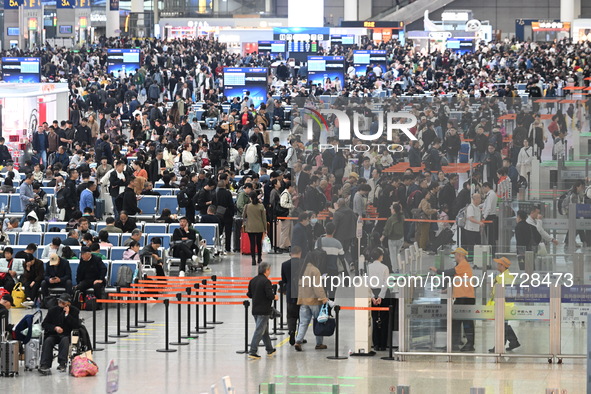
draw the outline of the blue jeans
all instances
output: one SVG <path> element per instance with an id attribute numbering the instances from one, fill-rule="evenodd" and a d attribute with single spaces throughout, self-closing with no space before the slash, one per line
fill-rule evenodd
<path id="1" fill-rule="evenodd" d="M 45 150 L 43 150 L 38 152 L 39 155 L 42 163 L 45 168 L 47 168 L 47 151 Z"/>
<path id="2" fill-rule="evenodd" d="M 317 318 L 320 311 L 321 305 L 300 305 L 300 313 L 299 317 L 300 321 L 297 335 L 296 339 L 296 343 L 302 343 L 307 331 L 309 325 L 312 320 Z M 322 345 L 324 337 L 320 336 L 316 336 L 316 345 Z"/>
<path id="3" fill-rule="evenodd" d="M 217 118 L 206 118 L 205 121 L 208 128 L 209 129 L 213 129 L 216 124 L 218 120 Z"/>
<path id="4" fill-rule="evenodd" d="M 268 325 L 269 317 L 268 315 L 253 315 L 256 323 L 256 327 L 253 335 L 250 347 L 250 354 L 258 354 L 258 346 L 262 338 L 265 345 L 267 352 L 274 350 L 272 342 L 270 338 Z"/>
<path id="5" fill-rule="evenodd" d="M 258 173 L 260 171 L 261 165 L 260 163 L 252 163 L 251 165 L 250 163 L 250 168 L 256 173 Z"/>
<path id="6" fill-rule="evenodd" d="M 119 215 L 116 204 L 116 199 L 115 197 L 111 197 L 112 201 L 113 211 L 113 217 L 117 219 Z"/>

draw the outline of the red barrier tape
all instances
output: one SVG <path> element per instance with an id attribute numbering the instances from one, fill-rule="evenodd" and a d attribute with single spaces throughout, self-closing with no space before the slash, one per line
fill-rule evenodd
<path id="1" fill-rule="evenodd" d="M 160 300 L 124 300 L 104 299 L 97 299 L 98 304 L 99 303 L 111 303 L 116 304 L 118 303 L 123 304 L 127 303 L 132 304 L 145 304 L 150 303 L 154 304 L 158 303 L 160 304 L 164 302 Z"/>

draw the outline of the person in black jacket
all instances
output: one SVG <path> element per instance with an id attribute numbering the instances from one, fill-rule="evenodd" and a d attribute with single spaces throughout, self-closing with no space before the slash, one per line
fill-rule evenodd
<path id="1" fill-rule="evenodd" d="M 195 222 L 195 206 L 192 202 L 195 197 L 197 193 L 196 183 L 198 179 L 198 173 L 191 173 L 189 177 L 189 181 L 185 188 L 185 192 L 189 203 L 186 209 L 186 217 L 190 224 Z"/>
<path id="2" fill-rule="evenodd" d="M 458 174 L 451 174 L 449 178 L 449 182 L 444 185 L 439 192 L 438 197 L 438 201 L 440 209 L 444 204 L 448 207 L 452 207 L 456 199 L 456 189 L 459 183 L 459 178 Z M 450 208 L 449 216 L 450 220 L 454 220 L 455 216 L 454 212 Z"/>
<path id="3" fill-rule="evenodd" d="M 412 168 L 421 167 L 422 162 L 422 158 L 418 141 L 412 141 L 411 143 L 411 147 L 409 150 L 409 157 L 408 155 L 409 161 L 409 167 L 414 167 Z"/>
<path id="4" fill-rule="evenodd" d="M 103 290 L 106 284 L 107 267 L 106 266 L 100 257 L 92 254 L 89 247 L 83 246 L 80 253 L 80 263 L 76 275 L 76 280 L 77 282 L 76 289 L 84 293 L 90 288 L 94 288 L 94 294 L 96 298 L 102 298 Z"/>
<path id="5" fill-rule="evenodd" d="M 75 169 L 69 169 L 69 177 L 65 183 L 65 221 L 69 221 L 72 217 L 74 213 L 77 209 L 79 205 L 78 200 L 78 195 L 76 189 L 76 181 L 78 178 L 78 171 Z"/>
<path id="6" fill-rule="evenodd" d="M 5 140 L 4 137 L 0 137 L 0 165 L 5 166 L 7 162 L 12 161 L 12 157 L 6 145 L 4 145 Z"/>
<path id="7" fill-rule="evenodd" d="M 308 238 L 308 232 L 306 229 L 310 222 L 310 216 L 307 212 L 303 212 L 299 214 L 297 224 L 293 227 L 292 234 L 291 243 L 291 247 L 297 246 L 301 248 L 302 253 L 302 258 L 305 258 L 309 250 L 309 246 L 310 242 Z"/>
<path id="8" fill-rule="evenodd" d="M 271 268 L 270 264 L 266 263 L 261 263 L 258 268 L 258 275 L 249 281 L 247 296 L 252 299 L 252 314 L 256 323 L 256 327 L 251 342 L 249 354 L 249 358 L 258 359 L 262 358 L 257 353 L 259 342 L 263 340 L 268 355 L 273 354 L 276 350 L 273 346 L 269 333 L 268 323 L 272 310 L 272 302 L 278 299 L 278 295 L 274 294 L 272 284 L 268 277 L 270 276 Z"/>
<path id="9" fill-rule="evenodd" d="M 122 210 L 126 211 L 128 215 L 136 215 L 142 213 L 141 209 L 138 206 L 136 191 L 134 189 L 136 182 L 138 178 L 131 180 L 125 189 L 123 194 L 122 203 Z"/>
<path id="10" fill-rule="evenodd" d="M 450 211 L 450 219 L 451 217 L 455 218 L 460 210 L 466 207 L 471 201 L 471 195 L 470 182 L 466 180 L 463 184 L 462 190 L 458 193 Z"/>
<path id="11" fill-rule="evenodd" d="M 122 210 L 119 215 L 119 219 L 115 222 L 115 227 L 117 227 L 121 229 L 123 233 L 130 233 L 135 229 L 138 227 L 134 218 L 130 218 L 127 212 L 123 210 Z"/>
<path id="12" fill-rule="evenodd" d="M 51 374 L 51 369 L 53 358 L 53 349 L 56 344 L 58 345 L 58 371 L 62 372 L 66 372 L 67 368 L 67 361 L 70 343 L 70 337 L 72 330 L 80 328 L 81 323 L 79 317 L 79 310 L 75 307 L 71 305 L 72 299 L 69 293 L 62 293 L 58 299 L 58 305 L 49 310 L 42 324 L 44 331 L 44 338 L 39 370 L 40 374 L 47 375 Z"/>
<path id="13" fill-rule="evenodd" d="M 231 239 L 233 220 L 235 209 L 234 203 L 231 192 L 226 188 L 229 182 L 227 174 L 220 174 L 218 182 L 218 188 L 216 191 L 214 198 L 214 204 L 217 207 L 224 207 L 225 211 L 222 218 L 221 216 L 220 218 L 222 222 L 220 237 L 225 232 L 225 249 L 227 253 L 231 252 Z"/>
<path id="14" fill-rule="evenodd" d="M 189 223 L 187 217 L 181 217 L 179 220 L 180 227 L 175 229 L 172 236 L 173 250 L 173 257 L 178 257 L 180 260 L 179 277 L 185 277 L 186 263 L 191 260 L 193 256 L 197 257 L 198 247 L 198 239 L 196 230 L 189 227 Z"/>
<path id="15" fill-rule="evenodd" d="M 117 216 L 118 212 L 122 209 L 122 201 L 118 198 L 120 194 L 122 195 L 128 183 L 127 178 L 124 172 L 125 164 L 122 160 L 117 160 L 115 163 L 115 169 L 110 173 L 109 180 L 109 193 L 111 197 L 113 205 L 113 212 L 114 216 Z"/>
<path id="16" fill-rule="evenodd" d="M 281 275 L 282 287 L 281 292 L 286 295 L 287 309 L 287 324 L 289 335 L 289 342 L 292 347 L 295 343 L 295 334 L 297 327 L 297 322 L 299 318 L 299 313 L 300 307 L 297 303 L 298 282 L 302 264 L 301 255 L 301 248 L 298 246 L 292 246 L 290 251 L 291 259 L 283 263 L 281 267 Z"/>
<path id="17" fill-rule="evenodd" d="M 223 145 L 220 140 L 220 136 L 216 133 L 213 137 L 213 140 L 209 144 L 209 149 L 208 153 L 211 164 L 215 171 L 221 166 L 223 157 Z"/>
<path id="18" fill-rule="evenodd" d="M 450 127 L 445 137 L 442 149 L 446 154 L 448 162 L 451 163 L 456 163 L 458 159 L 458 154 L 461 147 L 461 139 L 459 135 L 458 136 L 457 131 L 454 127 Z"/>
<path id="19" fill-rule="evenodd" d="M 525 252 L 533 250 L 532 246 L 533 242 L 532 226 L 527 223 L 527 212 L 520 210 L 517 212 L 516 221 L 517 223 L 515 229 L 516 246 L 519 266 L 521 270 L 525 270 Z"/>
<path id="20" fill-rule="evenodd" d="M 215 180 L 210 179 L 206 185 L 195 195 L 195 200 L 194 200 L 196 207 L 200 212 L 201 215 L 206 215 L 208 207 L 213 203 L 214 195 L 213 191 L 215 190 L 216 184 Z"/>
<path id="21" fill-rule="evenodd" d="M 81 122 L 77 127 L 74 139 L 74 141 L 80 144 L 85 143 L 89 145 L 91 144 L 91 139 L 92 135 L 91 130 L 87 125 L 87 123 L 88 119 L 85 117 L 81 119 Z"/>
<path id="22" fill-rule="evenodd" d="M 349 253 L 356 235 L 356 230 L 357 216 L 347 204 L 345 199 L 340 198 L 335 205 L 338 207 L 334 212 L 333 217 L 333 223 L 335 224 L 336 230 L 334 237 L 341 242 L 345 253 Z M 301 257 L 304 257 L 303 253 Z"/>
<path id="23" fill-rule="evenodd" d="M 148 180 L 153 183 L 156 182 L 162 178 L 162 174 L 166 169 L 166 163 L 163 158 L 163 151 L 159 149 L 156 153 L 156 158 L 150 162 L 148 169 Z"/>

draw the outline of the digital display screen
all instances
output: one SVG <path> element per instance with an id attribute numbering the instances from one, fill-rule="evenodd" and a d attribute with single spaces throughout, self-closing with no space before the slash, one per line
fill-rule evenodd
<path id="1" fill-rule="evenodd" d="M 140 49 L 107 49 L 107 71 L 118 78 L 120 71 L 126 75 L 130 73 L 135 73 L 141 66 Z"/>
<path id="2" fill-rule="evenodd" d="M 353 65 L 356 71 L 356 75 L 361 76 L 365 75 L 367 67 L 371 65 L 375 66 L 379 66 L 382 70 L 382 72 L 386 72 L 387 68 L 387 56 L 385 50 L 359 50 L 357 51 L 353 51 Z"/>
<path id="3" fill-rule="evenodd" d="M 72 34 L 73 30 L 73 29 L 72 25 L 60 25 L 59 28 L 59 33 L 62 34 Z"/>
<path id="4" fill-rule="evenodd" d="M 20 34 L 20 29 L 17 27 L 11 27 L 7 28 L 7 35 L 10 36 L 19 36 Z"/>
<path id="5" fill-rule="evenodd" d="M 258 53 L 265 54 L 269 56 L 273 59 L 277 58 L 279 54 L 285 54 L 286 50 L 286 45 L 285 41 L 258 41 Z"/>
<path id="6" fill-rule="evenodd" d="M 234 97 L 238 97 L 240 102 L 245 95 L 245 92 L 250 92 L 250 97 L 257 108 L 261 103 L 265 103 L 267 98 L 267 84 L 268 68 L 236 68 L 226 67 L 223 72 L 223 79 L 224 93 L 230 102 Z"/>
<path id="7" fill-rule="evenodd" d="M 41 83 L 41 60 L 37 57 L 24 57 L 20 58 L 2 57 L 2 73 L 4 81 L 12 83 Z"/>
<path id="8" fill-rule="evenodd" d="M 308 84 L 321 85 L 326 90 L 330 90 L 331 87 L 335 87 L 335 84 L 339 84 L 342 89 L 344 86 L 344 62 L 345 58 L 342 56 L 308 56 Z"/>

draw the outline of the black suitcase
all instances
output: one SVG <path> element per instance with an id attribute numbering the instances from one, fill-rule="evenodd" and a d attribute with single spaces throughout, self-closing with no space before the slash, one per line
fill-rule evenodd
<path id="1" fill-rule="evenodd" d="M 234 252 L 239 252 L 241 249 L 240 243 L 241 241 L 241 231 L 243 223 L 243 218 L 239 217 L 234 217 L 233 238 L 233 247 L 232 247 Z"/>
<path id="2" fill-rule="evenodd" d="M 98 219 L 102 219 L 105 213 L 105 200 L 103 199 L 96 199 L 95 204 L 95 217 Z"/>
<path id="3" fill-rule="evenodd" d="M 439 247 L 448 245 L 453 244 L 453 240 L 454 234 L 450 228 L 446 228 L 441 231 L 441 233 L 433 239 L 427 248 L 429 251 L 436 252 L 439 248 Z"/>

